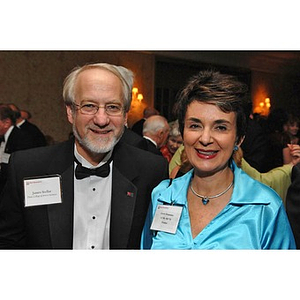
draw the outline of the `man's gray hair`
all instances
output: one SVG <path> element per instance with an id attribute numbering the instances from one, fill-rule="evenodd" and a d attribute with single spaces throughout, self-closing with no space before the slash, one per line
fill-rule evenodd
<path id="1" fill-rule="evenodd" d="M 79 74 L 85 70 L 97 68 L 102 69 L 109 71 L 117 76 L 120 80 L 122 84 L 123 90 L 124 104 L 124 108 L 125 112 L 128 112 L 130 108 L 132 97 L 132 90 L 134 78 L 133 72 L 126 68 L 122 66 L 118 66 L 106 63 L 97 63 L 93 64 L 89 64 L 79 67 L 74 68 L 71 72 L 66 78 L 64 82 L 63 91 L 63 96 L 64 102 L 66 106 L 72 106 L 75 102 L 75 85 Z"/>
<path id="2" fill-rule="evenodd" d="M 143 134 L 147 133 L 148 132 L 152 134 L 156 134 L 159 130 L 164 129 L 166 126 L 167 119 L 164 117 L 160 115 L 153 115 L 155 116 L 150 116 L 150 117 L 146 119 L 143 125 Z"/>

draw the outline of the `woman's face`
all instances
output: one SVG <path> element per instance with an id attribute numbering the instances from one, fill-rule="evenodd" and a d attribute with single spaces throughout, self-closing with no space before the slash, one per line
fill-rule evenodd
<path id="1" fill-rule="evenodd" d="M 168 138 L 167 143 L 167 148 L 169 149 L 170 153 L 174 154 L 178 148 L 182 145 L 183 141 L 181 135 L 177 136 L 176 138 L 176 136 L 172 136 Z"/>
<path id="2" fill-rule="evenodd" d="M 297 122 L 295 122 L 293 123 L 288 125 L 288 132 L 292 135 L 297 135 L 298 131 L 299 131 L 299 127 Z"/>
<path id="3" fill-rule="evenodd" d="M 185 120 L 183 136 L 185 151 L 190 162 L 195 169 L 195 174 L 202 176 L 207 176 L 212 175 L 226 168 L 229 160 L 232 155 L 237 138 L 236 119 L 236 115 L 234 112 L 226 113 L 222 112 L 216 105 L 194 101 L 188 106 Z"/>

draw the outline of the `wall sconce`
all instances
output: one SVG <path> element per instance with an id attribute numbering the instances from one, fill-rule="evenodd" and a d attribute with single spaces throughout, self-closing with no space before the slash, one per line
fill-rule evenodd
<path id="1" fill-rule="evenodd" d="M 140 93 L 138 93 L 138 89 L 137 87 L 133 87 L 132 92 L 132 100 L 136 101 L 134 100 L 136 100 L 140 102 L 143 100 L 143 95 Z"/>
<path id="2" fill-rule="evenodd" d="M 269 114 L 270 106 L 271 108 L 270 98 L 265 98 L 265 100 L 260 102 L 259 105 L 259 107 L 256 107 L 255 112 L 256 112 L 262 115 L 267 116 Z"/>

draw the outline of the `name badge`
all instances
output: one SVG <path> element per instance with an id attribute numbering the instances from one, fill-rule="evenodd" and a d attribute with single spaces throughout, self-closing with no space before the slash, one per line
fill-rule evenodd
<path id="1" fill-rule="evenodd" d="M 11 155 L 7 153 L 3 153 L 1 158 L 1 162 L 7 164 L 9 163 L 10 156 Z"/>
<path id="2" fill-rule="evenodd" d="M 150 228 L 151 230 L 167 232 L 170 233 L 175 234 L 176 231 L 178 226 L 179 221 L 182 211 L 182 206 L 164 205 L 158 205 Z"/>
<path id="3" fill-rule="evenodd" d="M 62 195 L 61 180 L 61 176 L 57 175 L 52 175 L 46 177 L 24 178 L 24 183 L 25 207 L 62 203 Z"/>

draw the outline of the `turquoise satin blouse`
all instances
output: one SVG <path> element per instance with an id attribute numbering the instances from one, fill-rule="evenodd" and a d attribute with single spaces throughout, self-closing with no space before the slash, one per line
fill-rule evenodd
<path id="1" fill-rule="evenodd" d="M 226 206 L 194 239 L 192 238 L 187 199 L 187 191 L 191 179 L 193 175 L 193 169 L 181 177 L 174 179 L 171 185 L 169 180 L 165 180 L 158 185 L 152 192 L 152 202 L 150 206 L 142 236 L 141 245 L 141 249 L 295 249 L 295 242 L 287 216 L 281 199 L 274 190 L 248 176 L 246 173 L 236 166 L 233 161 L 232 166 L 234 174 L 234 184 L 233 193 L 230 201 Z M 156 232 L 151 232 L 150 227 L 157 205 L 162 204 L 171 205 L 172 203 L 183 207 L 177 230 L 175 234 L 160 231 Z"/>

